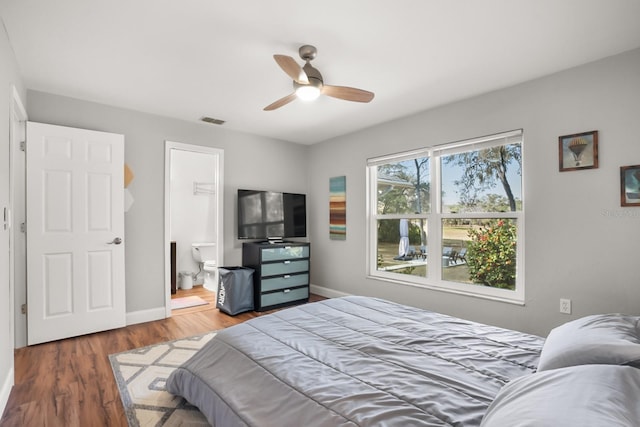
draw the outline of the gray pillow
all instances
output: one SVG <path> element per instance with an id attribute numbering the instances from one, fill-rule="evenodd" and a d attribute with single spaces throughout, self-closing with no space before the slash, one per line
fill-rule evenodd
<path id="1" fill-rule="evenodd" d="M 552 330 L 544 343 L 538 366 L 538 371 L 560 368 L 570 366 L 589 364 L 608 364 L 640 366 L 640 317 L 620 314 L 602 314 L 584 317 L 564 324 Z"/>
<path id="2" fill-rule="evenodd" d="M 640 370 L 629 366 L 605 365 L 583 365 L 535 373 L 513 380 L 501 389 L 483 417 L 481 427 L 530 427 L 551 426 L 574 427 L 619 427 L 640 426 L 640 406 L 637 401 L 640 394 Z"/>

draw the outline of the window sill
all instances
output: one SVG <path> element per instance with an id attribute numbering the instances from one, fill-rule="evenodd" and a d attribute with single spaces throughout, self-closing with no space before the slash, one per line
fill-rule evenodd
<path id="1" fill-rule="evenodd" d="M 479 286 L 481 285 L 470 285 L 451 283 L 453 284 L 442 284 L 442 285 L 426 282 L 420 282 L 420 283 L 401 280 L 387 275 L 376 275 L 368 274 L 367 278 L 415 288 L 425 289 L 442 292 L 466 296 L 489 300 L 506 303 L 523 306 L 525 305 L 524 296 L 517 292 L 494 288 Z"/>

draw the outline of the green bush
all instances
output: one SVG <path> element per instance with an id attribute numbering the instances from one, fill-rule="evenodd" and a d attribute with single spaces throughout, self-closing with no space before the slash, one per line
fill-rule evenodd
<path id="1" fill-rule="evenodd" d="M 400 233 L 399 229 L 400 219 L 382 220 L 378 222 L 378 241 L 386 243 L 397 243 L 400 239 Z M 420 228 L 411 222 L 409 222 L 409 240 L 411 245 L 420 245 L 421 240 L 420 235 Z"/>
<path id="2" fill-rule="evenodd" d="M 513 221 L 500 219 L 491 221 L 479 229 L 471 229 L 468 233 L 471 239 L 467 244 L 467 263 L 471 281 L 493 287 L 515 290 L 516 268 L 516 227 Z"/>

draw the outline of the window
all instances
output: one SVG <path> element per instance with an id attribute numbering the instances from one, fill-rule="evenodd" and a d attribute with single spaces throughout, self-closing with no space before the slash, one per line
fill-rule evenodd
<path id="1" fill-rule="evenodd" d="M 408 285 L 427 287 L 519 303 L 524 302 L 523 261 L 522 251 L 524 214 L 522 196 L 522 130 L 505 133 L 370 159 L 367 166 L 368 204 L 369 276 Z"/>

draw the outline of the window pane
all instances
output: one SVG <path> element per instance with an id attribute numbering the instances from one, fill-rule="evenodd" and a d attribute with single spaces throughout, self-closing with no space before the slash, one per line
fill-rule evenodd
<path id="1" fill-rule="evenodd" d="M 377 270 L 388 271 L 396 273 L 414 275 L 426 277 L 427 273 L 426 259 L 427 255 L 427 239 L 426 235 L 427 225 L 426 219 L 384 219 L 377 222 L 377 233 L 378 237 L 377 248 Z"/>
<path id="2" fill-rule="evenodd" d="M 429 168 L 429 158 L 424 157 L 393 163 L 384 164 L 377 167 L 377 214 L 386 214 L 428 213 L 430 209 L 429 191 L 430 187 L 429 180 L 430 175 Z"/>
<path id="3" fill-rule="evenodd" d="M 481 285 L 512 290 L 515 290 L 516 267 L 517 221 L 513 219 L 442 219 L 442 280 Z"/>
<path id="4" fill-rule="evenodd" d="M 442 212 L 447 213 L 522 211 L 521 194 L 521 143 L 498 146 L 448 155 L 441 157 L 442 201 Z"/>

